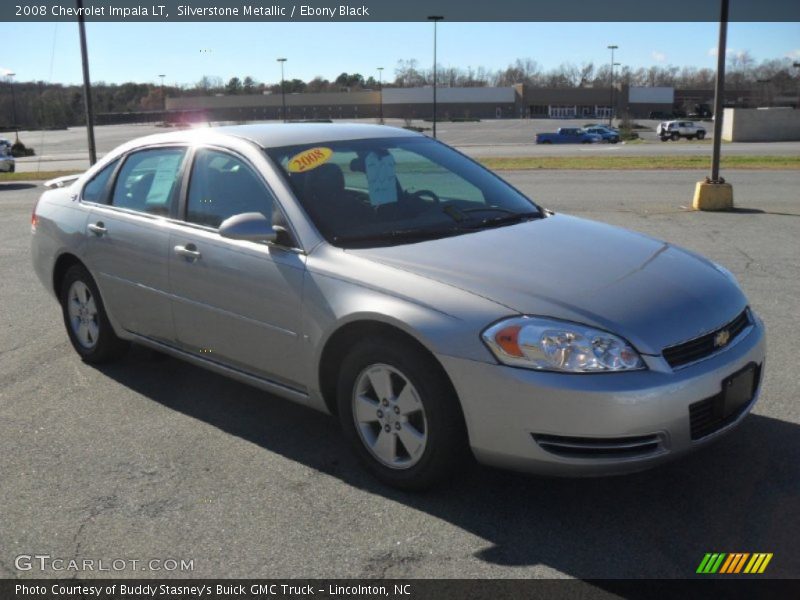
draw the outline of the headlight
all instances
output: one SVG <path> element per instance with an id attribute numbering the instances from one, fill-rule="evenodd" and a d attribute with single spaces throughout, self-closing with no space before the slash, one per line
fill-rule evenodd
<path id="1" fill-rule="evenodd" d="M 646 368 L 641 357 L 626 341 L 610 333 L 575 323 L 536 317 L 517 317 L 504 320 L 486 329 L 482 334 L 482 338 L 500 362 L 507 365 L 540 370 L 585 373 L 636 370 Z"/>

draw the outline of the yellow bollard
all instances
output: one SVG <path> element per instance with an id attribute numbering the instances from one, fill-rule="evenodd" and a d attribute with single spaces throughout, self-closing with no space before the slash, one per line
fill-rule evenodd
<path id="1" fill-rule="evenodd" d="M 693 207 L 695 210 L 708 211 L 714 211 L 729 210 L 733 208 L 733 192 L 731 184 L 723 182 L 713 183 L 707 180 L 697 182 L 693 201 Z"/>

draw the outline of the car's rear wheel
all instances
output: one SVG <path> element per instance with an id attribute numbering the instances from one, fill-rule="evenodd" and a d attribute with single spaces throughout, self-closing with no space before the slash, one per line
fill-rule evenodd
<path id="1" fill-rule="evenodd" d="M 441 482 L 458 471 L 469 455 L 465 425 L 458 400 L 450 383 L 431 357 L 409 343 L 389 340 L 359 342 L 346 356 L 341 369 L 337 395 L 339 417 L 344 433 L 359 458 L 369 471 L 386 484 L 403 489 L 424 489 Z"/>
<path id="2" fill-rule="evenodd" d="M 63 316 L 69 338 L 74 348 L 84 361 L 90 363 L 99 363 L 111 361 L 121 356 L 128 349 L 128 343 L 116 336 L 106 314 L 105 308 L 94 280 L 84 266 L 75 264 L 68 269 L 62 281 L 60 297 Z"/>

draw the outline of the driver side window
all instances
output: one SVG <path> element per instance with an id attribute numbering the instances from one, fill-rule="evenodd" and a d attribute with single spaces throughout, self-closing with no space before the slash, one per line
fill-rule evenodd
<path id="1" fill-rule="evenodd" d="M 186 221 L 210 227 L 217 228 L 226 218 L 242 213 L 259 212 L 269 219 L 273 209 L 273 197 L 250 166 L 232 154 L 204 147 L 196 152 L 192 169 L 187 199 Z"/>

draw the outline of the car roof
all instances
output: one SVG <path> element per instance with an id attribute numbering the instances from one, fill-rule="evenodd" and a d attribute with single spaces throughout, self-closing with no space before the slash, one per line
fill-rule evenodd
<path id="1" fill-rule="evenodd" d="M 200 127 L 191 129 L 148 136 L 135 141 L 136 145 L 204 140 L 218 140 L 222 137 L 234 137 L 248 140 L 263 148 L 270 148 L 311 143 L 321 143 L 357 139 L 420 137 L 426 137 L 421 134 L 400 128 L 380 125 L 348 123 L 276 123 L 214 127 Z"/>

